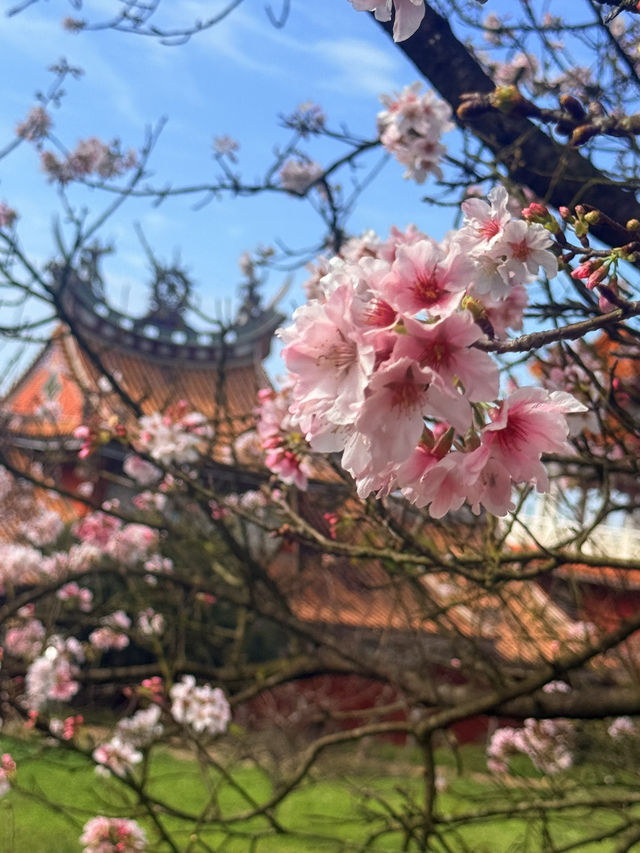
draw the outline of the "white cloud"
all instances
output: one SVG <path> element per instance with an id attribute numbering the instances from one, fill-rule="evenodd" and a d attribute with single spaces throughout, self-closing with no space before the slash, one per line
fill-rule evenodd
<path id="1" fill-rule="evenodd" d="M 362 94 L 376 95 L 398 88 L 396 81 L 399 70 L 399 65 L 395 55 L 357 38 L 341 38 L 329 40 L 322 40 L 314 45 L 314 52 L 329 66 L 330 74 L 324 78 L 323 86 L 336 91 L 348 92 L 355 95 Z"/>

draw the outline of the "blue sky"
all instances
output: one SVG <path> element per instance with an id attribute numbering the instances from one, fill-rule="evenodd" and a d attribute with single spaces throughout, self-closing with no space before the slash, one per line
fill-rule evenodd
<path id="1" fill-rule="evenodd" d="M 152 39 L 110 31 L 69 33 L 60 25 L 63 16 L 82 14 L 91 20 L 118 7 L 115 0 L 86 0 L 80 13 L 66 0 L 39 1 L 18 15 L 0 18 L 0 65 L 5 86 L 0 105 L 0 149 L 14 138 L 16 125 L 34 103 L 34 92 L 47 88 L 51 76 L 46 69 L 61 57 L 85 71 L 80 81 L 69 80 L 60 109 L 52 110 L 56 135 L 71 150 L 79 139 L 96 135 L 107 142 L 117 136 L 125 147 L 139 147 L 147 129 L 166 116 L 167 122 L 151 161 L 154 184 L 179 186 L 214 179 L 219 170 L 211 154 L 213 137 L 229 134 L 240 142 L 239 168 L 247 182 L 259 179 L 270 162 L 274 146 L 286 143 L 290 133 L 279 126 L 278 115 L 292 112 L 299 104 L 310 99 L 322 106 L 332 127 L 346 126 L 357 135 L 374 137 L 380 94 L 400 89 L 417 78 L 414 68 L 368 15 L 355 12 L 347 0 L 295 1 L 285 28 L 273 28 L 265 13 L 266 0 L 247 0 L 224 21 L 179 47 L 166 47 Z M 237 262 L 242 251 L 280 240 L 294 249 L 315 244 L 322 235 L 322 223 L 305 200 L 264 194 L 254 198 L 224 198 L 194 212 L 195 197 L 170 199 L 157 208 L 146 200 L 129 201 L 101 232 L 103 241 L 114 243 L 117 252 L 103 263 L 110 302 L 134 314 L 144 313 L 148 300 L 149 265 L 133 228 L 139 222 L 159 261 L 170 262 L 177 253 L 192 278 L 203 310 L 213 314 L 220 303 L 234 299 L 240 278 Z M 42 266 L 56 253 L 51 224 L 61 209 L 54 190 L 40 170 L 37 152 L 25 143 L 0 164 L 0 198 L 20 212 L 19 233 L 28 254 Z M 391 160 L 364 194 L 348 225 L 353 234 L 371 227 L 384 236 L 392 224 L 402 227 L 411 222 L 439 239 L 452 223 L 447 213 L 420 201 L 433 184 L 422 187 L 402 179 L 403 167 Z M 165 24 L 176 25 L 209 15 L 226 3 L 207 0 L 164 0 Z M 109 201 L 101 192 L 73 191 L 70 198 L 94 214 Z M 338 149 L 311 141 L 307 149 L 311 157 L 327 165 Z M 281 306 L 287 311 L 302 301 L 301 271 Z M 285 274 L 272 273 L 264 290 L 267 298 L 279 291 Z M 16 0 L 0 0 L 0 10 L 6 14 Z M 368 162 L 377 161 L 381 153 L 374 152 Z M 280 0 L 272 0 L 277 13 Z"/>
<path id="2" fill-rule="evenodd" d="M 343 0 L 324 0 L 323 4 L 294 3 L 286 28 L 276 30 L 265 17 L 263 0 L 247 0 L 227 20 L 180 47 L 165 47 L 150 39 L 112 32 L 70 34 L 62 29 L 60 19 L 74 10 L 63 2 L 38 3 L 15 17 L 0 19 L 0 52 L 5 90 L 0 109 L 0 139 L 5 145 L 34 101 L 33 93 L 49 84 L 46 68 L 62 56 L 85 71 L 80 81 L 69 81 L 60 110 L 52 110 L 56 134 L 71 149 L 81 137 L 120 138 L 125 146 L 139 146 L 146 129 L 163 117 L 169 119 L 150 164 L 157 183 L 178 185 L 210 179 L 217 173 L 210 149 L 213 137 L 228 133 L 240 142 L 240 168 L 248 180 L 258 179 L 269 161 L 274 144 L 284 143 L 289 133 L 278 126 L 278 113 L 289 113 L 300 103 L 310 99 L 322 105 L 333 127 L 344 123 L 363 136 L 374 135 L 379 92 L 400 88 L 416 79 L 411 66 L 374 23 Z M 303 200 L 265 197 L 215 201 L 196 213 L 191 209 L 195 199 L 174 199 L 155 209 L 149 202 L 132 202 L 104 229 L 104 239 L 113 240 L 119 253 L 107 263 L 111 298 L 135 311 L 145 302 L 146 261 L 131 224 L 138 220 L 160 259 L 169 260 L 179 251 L 207 307 L 216 298 L 232 297 L 239 277 L 236 260 L 242 251 L 280 238 L 293 248 L 313 244 L 320 234 L 318 217 Z M 0 197 L 20 212 L 20 235 L 31 254 L 43 262 L 54 252 L 50 222 L 59 209 L 55 192 L 41 172 L 34 147 L 25 144 L 0 165 Z M 418 220 L 428 228 L 428 214 L 420 200 L 424 189 L 401 179 L 402 167 L 390 162 L 374 187 L 366 193 L 349 226 L 356 233 L 369 226 L 384 232 L 393 224 Z M 213 4 L 188 1 L 169 5 L 186 21 Z M 107 201 L 96 192 L 72 195 L 96 211 Z M 331 155 L 330 148 L 309 144 L 310 155 L 325 163 Z M 87 13 L 93 7 L 114 7 L 107 1 L 86 5 Z M 274 293 L 281 282 L 273 275 L 269 287 Z"/>

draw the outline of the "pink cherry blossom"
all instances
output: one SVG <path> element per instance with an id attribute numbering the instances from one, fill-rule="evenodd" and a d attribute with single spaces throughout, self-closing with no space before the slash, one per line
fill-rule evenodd
<path id="1" fill-rule="evenodd" d="M 84 826 L 79 842 L 84 845 L 83 853 L 145 853 L 147 849 L 147 840 L 144 830 L 133 820 L 121 818 L 110 818 L 102 816 L 98 816 L 88 821 Z"/>
<path id="2" fill-rule="evenodd" d="M 549 277 L 554 277 L 558 271 L 557 258 L 548 250 L 553 241 L 548 231 L 541 225 L 534 223 L 527 223 L 521 220 L 512 220 L 506 224 L 500 239 L 489 251 L 494 258 L 505 258 L 500 266 L 500 273 L 505 281 L 514 284 L 524 284 L 535 280 L 541 266 Z"/>
<path id="3" fill-rule="evenodd" d="M 399 42 L 407 39 L 416 32 L 425 14 L 424 0 L 393 0 L 393 7 L 395 14 L 393 33 L 394 41 Z M 377 20 L 386 21 L 391 19 L 392 0 L 349 0 L 357 11 L 373 11 Z"/>
<path id="4" fill-rule="evenodd" d="M 135 454 L 130 454 L 125 459 L 123 465 L 123 471 L 141 486 L 144 487 L 156 482 L 162 477 L 162 472 L 155 466 Z"/>
<path id="5" fill-rule="evenodd" d="M 505 467 L 516 482 L 534 482 L 543 490 L 548 486 L 548 477 L 540 459 L 542 453 L 557 452 L 563 453 L 570 452 L 567 442 L 569 431 L 566 413 L 587 411 L 585 407 L 567 392 L 549 392 L 540 388 L 523 388 L 515 391 L 507 397 L 498 410 L 492 423 L 485 427 L 483 435 L 483 445 L 489 448 L 491 456 Z"/>
<path id="6" fill-rule="evenodd" d="M 461 206 L 464 213 L 464 227 L 460 230 L 463 237 L 474 236 L 474 248 L 485 250 L 491 247 L 501 235 L 506 225 L 512 218 L 508 208 L 508 193 L 502 185 L 497 185 L 488 194 L 489 203 L 480 198 L 470 198 L 463 202 Z"/>
<path id="7" fill-rule="evenodd" d="M 171 703 L 171 715 L 177 722 L 189 727 L 198 733 L 206 733 L 212 735 L 223 733 L 227 728 L 231 718 L 230 707 L 223 692 L 218 688 L 213 688 L 208 684 L 197 686 L 193 675 L 184 675 L 180 681 L 172 686 L 170 690 Z"/>
<path id="8" fill-rule="evenodd" d="M 447 392 L 437 374 L 428 367 L 421 367 L 408 357 L 402 357 L 380 367 L 374 375 L 369 385 L 367 398 L 363 404 L 355 424 L 357 431 L 369 439 L 372 464 L 381 468 L 390 462 L 403 463 L 419 442 L 424 426 L 424 418 L 429 416 L 443 418 L 464 431 L 470 422 L 470 409 L 468 403 L 454 392 Z"/>
<path id="9" fill-rule="evenodd" d="M 424 310 L 431 316 L 445 316 L 453 312 L 458 306 L 472 274 L 473 268 L 471 261 L 455 248 L 447 254 L 432 240 L 422 240 L 413 244 L 400 246 L 391 269 L 382 286 L 382 296 L 391 305 L 402 313 L 415 314 Z"/>
<path id="10" fill-rule="evenodd" d="M 441 179 L 442 173 L 439 164 L 446 153 L 446 148 L 440 142 L 441 135 L 453 128 L 450 106 L 430 89 L 420 96 L 421 82 L 416 82 L 395 96 L 384 95 L 380 98 L 387 109 L 378 114 L 377 123 L 381 143 L 399 162 L 407 167 L 404 177 L 413 179 L 418 183 L 423 183 L 431 172 Z"/>
<path id="11" fill-rule="evenodd" d="M 282 185 L 285 189 L 293 193 L 299 194 L 303 194 L 317 181 L 322 177 L 324 170 L 320 164 L 315 162 L 288 160 L 280 169 L 279 174 Z"/>
<path id="12" fill-rule="evenodd" d="M 99 746 L 93 751 L 92 756 L 96 764 L 96 772 L 100 775 L 107 776 L 111 773 L 123 777 L 130 774 L 133 770 L 134 766 L 142 761 L 143 755 L 130 743 L 124 740 L 117 734 L 111 740 Z"/>
<path id="13" fill-rule="evenodd" d="M 433 324 L 424 324 L 410 318 L 405 318 L 404 325 L 407 334 L 398 337 L 394 353 L 395 357 L 409 356 L 420 365 L 429 367 L 453 388 L 456 378 L 462 383 L 467 398 L 471 401 L 486 401 L 495 399 L 498 395 L 499 375 L 497 364 L 488 354 L 471 348 L 472 344 L 483 335 L 468 311 L 461 311 Z"/>
<path id="14" fill-rule="evenodd" d="M 9 792 L 10 788 L 10 782 L 16 772 L 16 764 L 15 762 L 9 753 L 4 753 L 0 759 L 0 798 Z"/>
<path id="15" fill-rule="evenodd" d="M 36 658 L 28 669 L 25 682 L 26 690 L 25 700 L 28 708 L 37 711 L 43 707 L 48 700 L 68 701 L 76 694 L 80 686 L 79 682 L 75 678 L 77 671 L 76 662 L 80 659 L 81 651 L 77 646 L 77 642 L 71 638 L 65 642 L 57 638 L 52 637 L 42 655 Z"/>
<path id="16" fill-rule="evenodd" d="M 52 124 L 51 117 L 43 106 L 36 106 L 31 109 L 25 119 L 16 126 L 16 135 L 21 138 L 33 142 L 39 142 L 47 136 Z"/>
<path id="17" fill-rule="evenodd" d="M 142 416 L 139 420 L 140 431 L 138 441 L 139 449 L 164 465 L 190 463 L 195 462 L 206 447 L 206 442 L 213 437 L 213 430 L 202 413 L 196 412 L 185 413 L 185 404 L 178 404 L 177 410 L 163 415 L 157 412 L 150 415 Z"/>
<path id="18" fill-rule="evenodd" d="M 279 333 L 286 345 L 281 353 L 293 382 L 295 402 L 292 407 L 292 413 L 302 420 L 305 415 L 315 415 L 321 408 L 326 419 L 335 424 L 349 424 L 364 398 L 364 391 L 375 361 L 375 348 L 365 340 L 353 317 L 353 288 L 343 283 L 322 303 L 314 301 L 296 310 L 293 325 Z M 303 431 L 308 432 L 309 427 L 305 426 Z"/>
<path id="19" fill-rule="evenodd" d="M 18 217 L 18 213 L 5 202 L 0 202 L 0 228 L 4 229 L 12 226 Z"/>

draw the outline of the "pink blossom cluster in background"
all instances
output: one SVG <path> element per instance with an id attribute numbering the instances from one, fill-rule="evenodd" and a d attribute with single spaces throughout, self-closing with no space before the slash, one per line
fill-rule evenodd
<path id="1" fill-rule="evenodd" d="M 63 719 L 52 717 L 49 722 L 49 730 L 54 736 L 63 740 L 68 741 L 73 739 L 77 731 L 78 727 L 84 723 L 84 719 L 82 715 L 71 715 Z"/>
<path id="2" fill-rule="evenodd" d="M 397 42 L 405 40 L 416 32 L 425 14 L 424 0 L 349 0 L 356 11 L 367 11 L 374 12 L 377 20 L 386 21 L 391 19 L 392 7 L 394 12 L 393 39 Z"/>
<path id="3" fill-rule="evenodd" d="M 41 621 L 34 617 L 34 605 L 30 604 L 20 609 L 17 614 L 18 620 L 7 629 L 4 640 L 3 647 L 6 654 L 31 661 L 39 654 L 42 648 L 46 633 L 45 628 Z"/>
<path id="4" fill-rule="evenodd" d="M 129 645 L 129 636 L 125 632 L 129 630 L 131 626 L 131 620 L 124 611 L 118 610 L 102 619 L 100 627 L 91 632 L 89 636 L 89 641 L 94 648 L 104 651 L 111 649 L 121 650 L 125 648 Z"/>
<path id="5" fill-rule="evenodd" d="M 176 411 L 163 414 L 155 413 L 141 417 L 139 422 L 140 431 L 137 443 L 140 450 L 163 465 L 192 463 L 196 461 L 206 442 L 213 437 L 213 430 L 204 414 L 197 412 L 187 412 L 185 402 L 176 406 Z"/>
<path id="6" fill-rule="evenodd" d="M 62 159 L 50 151 L 43 151 L 41 155 L 41 166 L 51 181 L 56 181 L 63 185 L 72 181 L 95 176 L 101 179 L 106 179 L 122 175 L 137 164 L 137 156 L 135 151 L 131 150 L 123 153 L 117 140 L 107 144 L 95 137 L 91 137 L 79 142 L 74 150 Z"/>
<path id="7" fill-rule="evenodd" d="M 31 546 L 17 543 L 0 543 L 0 595 L 7 588 L 18 583 L 22 584 L 34 584 L 46 576 L 45 558 L 41 551 Z"/>
<path id="8" fill-rule="evenodd" d="M 297 194 L 303 194 L 317 181 L 322 177 L 324 171 L 322 166 L 317 162 L 301 160 L 296 160 L 290 159 L 285 162 L 279 171 L 280 180 L 284 189 Z"/>
<path id="9" fill-rule="evenodd" d="M 149 607 L 139 613 L 137 619 L 137 627 L 141 634 L 148 637 L 160 635 L 163 632 L 165 623 L 162 614 L 155 612 L 153 608 Z"/>
<path id="10" fill-rule="evenodd" d="M 431 90 L 427 90 L 424 94 L 420 94 L 421 82 L 416 82 L 404 88 L 400 94 L 394 96 L 384 95 L 380 98 L 386 109 L 377 114 L 377 123 L 381 143 L 406 169 L 404 177 L 422 184 L 429 174 L 434 174 L 439 178 L 443 178 L 439 164 L 447 149 L 440 142 L 441 135 L 453 129 L 451 107 Z"/>
<path id="11" fill-rule="evenodd" d="M 636 725 L 630 716 L 622 716 L 614 719 L 612 723 L 608 727 L 608 735 L 615 740 L 621 740 L 627 737 L 634 737 L 637 733 Z"/>
<path id="12" fill-rule="evenodd" d="M 25 119 L 16 126 L 16 135 L 22 139 L 32 142 L 39 142 L 46 138 L 52 126 L 52 121 L 50 116 L 46 109 L 39 105 L 32 108 L 27 115 Z"/>
<path id="13" fill-rule="evenodd" d="M 132 566 L 139 562 L 146 560 L 157 547 L 158 543 L 158 532 L 146 525 L 135 523 L 123 524 L 121 520 L 103 512 L 97 511 L 87 515 L 73 525 L 73 533 L 83 543 L 100 549 L 102 553 L 125 565 Z"/>
<path id="14" fill-rule="evenodd" d="M 125 459 L 123 465 L 123 471 L 141 487 L 145 487 L 157 482 L 162 476 L 162 472 L 155 466 L 151 463 L 134 454 L 129 454 Z"/>
<path id="15" fill-rule="evenodd" d="M 208 684 L 197 685 L 193 675 L 184 675 L 180 681 L 172 686 L 170 690 L 171 706 L 171 715 L 176 722 L 189 727 L 199 734 L 205 733 L 215 735 L 225 732 L 231 717 L 230 706 L 221 689 L 212 687 Z"/>
<path id="16" fill-rule="evenodd" d="M 0 203 L 0 229 L 10 228 L 14 223 L 18 217 L 17 212 L 4 201 Z"/>
<path id="17" fill-rule="evenodd" d="M 25 702 L 27 708 L 33 711 L 38 711 L 49 701 L 69 701 L 77 692 L 80 686 L 76 678 L 78 674 L 78 666 L 85 658 L 80 642 L 74 638 L 63 639 L 57 636 L 52 636 L 47 640 L 47 645 L 42 654 L 33 661 L 27 670 Z"/>
<path id="18" fill-rule="evenodd" d="M 575 728 L 571 721 L 560 719 L 535 720 L 530 718 L 525 720 L 523 728 L 502 727 L 495 731 L 488 746 L 488 767 L 493 772 L 508 772 L 509 757 L 520 753 L 528 756 L 538 770 L 550 774 L 569 768 L 573 762 L 572 750 Z"/>
<path id="19" fill-rule="evenodd" d="M 10 754 L 4 753 L 0 759 L 0 798 L 10 791 L 10 780 L 15 775 L 16 769 L 16 765 Z"/>
<path id="20" fill-rule="evenodd" d="M 293 484 L 302 489 L 306 488 L 310 471 L 308 448 L 298 426 L 289 414 L 290 393 L 286 388 L 279 391 L 271 389 L 261 389 L 258 394 L 260 404 L 258 415 L 257 432 L 266 455 L 265 463 L 269 469 L 275 473 L 281 481 L 287 484 Z"/>
<path id="21" fill-rule="evenodd" d="M 35 547 L 41 547 L 52 544 L 56 541 L 62 532 L 64 525 L 61 518 L 54 510 L 42 510 L 38 515 L 31 518 L 20 526 L 20 531 Z"/>
<path id="22" fill-rule="evenodd" d="M 84 845 L 82 853 L 145 853 L 147 846 L 146 834 L 136 821 L 122 818 L 110 818 L 102 816 L 98 816 L 88 821 L 84 826 L 79 842 Z"/>
<path id="23" fill-rule="evenodd" d="M 291 454 L 291 437 L 301 433 L 314 452 L 342 452 L 342 465 L 355 479 L 359 495 L 386 495 L 399 488 L 407 499 L 438 518 L 468 502 L 475 513 L 482 509 L 504 516 L 511 506 L 512 484 L 531 483 L 540 491 L 548 489 L 548 477 L 540 459 L 543 452 L 569 452 L 567 414 L 586 410 L 569 393 L 535 388 L 518 388 L 499 401 L 499 370 L 494 358 L 473 345 L 487 335 L 502 337 L 508 327 L 519 328 L 527 298 L 526 285 L 536 280 L 541 266 L 549 277 L 558 272 L 549 232 L 540 224 L 511 216 L 507 191 L 500 186 L 491 191 L 488 202 L 474 198 L 463 202 L 464 224 L 438 242 L 410 226 L 404 233 L 394 228 L 386 242 L 367 234 L 363 241 L 350 240 L 338 256 L 319 266 L 307 303 L 294 312 L 292 325 L 278 332 L 285 345 L 282 353 L 288 372 L 289 407 L 272 392 L 263 392 L 259 432 L 267 452 L 267 464 L 299 485 L 305 482 L 294 467 L 305 457 L 299 438 Z"/>
<path id="24" fill-rule="evenodd" d="M 145 748 L 162 736 L 164 729 L 160 722 L 161 712 L 160 706 L 155 704 L 138 711 L 131 717 L 125 718 L 119 721 L 116 727 L 116 735 L 122 741 L 130 744 L 137 749 Z"/>
<path id="25" fill-rule="evenodd" d="M 93 599 L 93 594 L 91 590 L 87 588 L 81 587 L 75 582 L 69 582 L 59 589 L 56 596 L 60 601 L 68 602 L 72 606 L 84 612 L 90 611 Z"/>
<path id="26" fill-rule="evenodd" d="M 93 751 L 92 756 L 96 764 L 95 770 L 98 775 L 108 776 L 112 773 L 117 776 L 123 777 L 130 774 L 133 770 L 134 766 L 142 761 L 143 757 L 142 753 L 134 747 L 132 743 L 122 739 L 119 735 L 115 735 L 109 741 L 99 746 Z"/>

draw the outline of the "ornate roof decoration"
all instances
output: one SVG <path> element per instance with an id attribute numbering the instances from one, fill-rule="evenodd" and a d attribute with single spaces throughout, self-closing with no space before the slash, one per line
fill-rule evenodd
<path id="1" fill-rule="evenodd" d="M 112 307 L 106 300 L 100 266 L 101 257 L 113 250 L 96 243 L 82 251 L 77 269 L 58 263 L 50 265 L 50 272 L 69 320 L 89 342 L 116 348 L 167 363 L 219 364 L 222 359 L 229 365 L 254 363 L 268 356 L 272 335 L 284 317 L 275 309 L 274 302 L 264 308 L 259 293 L 259 281 L 252 276 L 242 285 L 243 301 L 234 320 L 229 323 L 213 320 L 214 328 L 206 331 L 196 330 L 188 323 L 185 314 L 194 307 L 191 302 L 192 285 L 185 271 L 176 263 L 167 267 L 150 258 L 154 274 L 149 312 L 143 317 L 134 318 Z"/>

